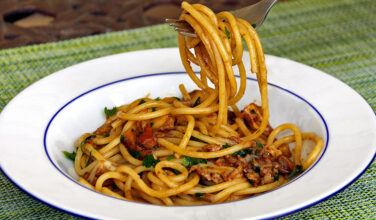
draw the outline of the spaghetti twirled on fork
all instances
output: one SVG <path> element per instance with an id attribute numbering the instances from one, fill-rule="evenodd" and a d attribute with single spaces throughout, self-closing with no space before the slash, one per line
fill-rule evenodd
<path id="1" fill-rule="evenodd" d="M 302 133 L 294 124 L 282 124 L 274 129 L 268 124 L 269 116 L 267 86 L 267 73 L 262 45 L 253 27 L 246 21 L 235 17 L 229 12 L 214 13 L 204 5 L 182 2 L 183 11 L 180 18 L 190 24 L 198 37 L 194 38 L 178 34 L 179 49 L 182 62 L 187 73 L 199 88 L 189 93 L 183 85 L 178 85 L 183 98 L 172 97 L 152 99 L 148 97 L 138 99 L 129 104 L 106 110 L 106 122 L 94 132 L 84 134 L 75 142 L 76 152 L 74 160 L 75 171 L 80 177 L 79 182 L 87 187 L 111 196 L 127 200 L 145 202 L 161 205 L 195 205 L 215 203 L 237 200 L 278 187 L 300 172 L 308 168 L 320 154 L 324 141 L 313 133 Z M 242 61 L 243 51 L 243 39 L 246 43 L 249 51 L 251 63 L 251 71 L 256 74 L 261 98 L 261 106 L 251 103 L 240 112 L 236 104 L 243 96 L 246 88 L 246 72 Z M 316 146 L 304 161 L 301 156 L 302 142 L 306 139 L 316 142 Z M 277 139 L 277 135 L 283 130 L 291 130 L 294 134 Z M 240 74 L 240 85 L 237 84 L 232 66 L 237 66 Z M 201 67 L 200 76 L 195 74 L 191 67 L 191 62 Z M 296 143 L 292 153 L 289 143 Z"/>

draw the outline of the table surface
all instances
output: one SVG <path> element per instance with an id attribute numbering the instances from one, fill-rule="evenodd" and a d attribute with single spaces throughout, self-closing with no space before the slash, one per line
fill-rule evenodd
<path id="1" fill-rule="evenodd" d="M 291 59 L 306 64 L 323 71 L 341 80 L 358 92 L 369 104 L 375 112 L 376 108 L 376 2 L 372 0 L 294 0 L 277 4 L 271 11 L 268 18 L 262 27 L 258 30 L 266 53 Z M 153 48 L 177 47 L 176 33 L 167 25 L 157 25 L 150 27 L 110 33 L 59 42 L 0 50 L 0 81 L 1 85 L 0 100 L 0 111 L 16 95 L 25 88 L 41 78 L 65 67 L 87 60 L 108 55 L 130 51 Z M 369 168 L 355 181 L 348 187 L 330 198 L 304 210 L 282 217 L 289 219 L 314 218 L 346 218 L 369 219 L 376 218 L 376 164 L 374 160 Z M 22 219 L 43 218 L 66 219 L 77 218 L 42 203 L 29 196 L 11 183 L 4 175 L 0 172 L 0 219 Z"/>
<path id="2" fill-rule="evenodd" d="M 177 18 L 181 12 L 180 4 L 183 0 L 91 0 L 48 0 L 47 5 L 45 0 L 0 0 L 0 49 L 63 40 L 109 32 L 129 29 L 163 23 L 165 18 Z M 230 5 L 228 0 L 224 1 L 212 0 L 186 0 L 191 3 L 204 3 L 215 12 L 234 10 L 252 4 L 261 0 L 232 0 Z"/>

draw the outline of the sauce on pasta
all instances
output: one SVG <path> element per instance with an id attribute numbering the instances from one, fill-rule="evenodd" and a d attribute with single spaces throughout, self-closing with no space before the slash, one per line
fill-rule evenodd
<path id="1" fill-rule="evenodd" d="M 106 120 L 103 125 L 93 132 L 83 134 L 75 143 L 76 151 L 74 156 L 65 152 L 74 162 L 75 171 L 80 177 L 79 182 L 87 187 L 108 195 L 126 200 L 143 202 L 161 205 L 196 205 L 226 202 L 241 199 L 276 188 L 306 169 L 314 162 L 322 150 L 323 140 L 314 133 L 303 133 L 293 124 L 282 124 L 273 129 L 268 122 L 269 116 L 267 85 L 267 73 L 262 45 L 254 28 L 246 21 L 235 17 L 229 12 L 214 13 L 204 5 L 182 2 L 183 11 L 180 18 L 191 25 L 198 37 L 194 38 L 178 34 L 179 50 L 182 63 L 189 76 L 197 86 L 197 90 L 189 92 L 180 84 L 181 98 L 176 97 L 156 98 L 144 97 L 127 104 L 110 109 L 105 108 Z M 243 40 L 246 42 L 251 60 L 251 72 L 256 75 L 261 96 L 261 106 L 251 103 L 240 111 L 236 104 L 243 97 L 246 86 L 246 71 L 242 62 Z M 314 141 L 316 145 L 305 161 L 301 156 L 302 142 L 307 139 Z M 233 70 L 234 65 L 239 69 L 241 84 L 237 84 Z M 284 130 L 290 130 L 294 134 L 277 139 L 277 135 Z M 196 75 L 191 67 L 192 63 L 201 67 L 200 75 Z M 292 151 L 289 143 L 295 143 Z"/>

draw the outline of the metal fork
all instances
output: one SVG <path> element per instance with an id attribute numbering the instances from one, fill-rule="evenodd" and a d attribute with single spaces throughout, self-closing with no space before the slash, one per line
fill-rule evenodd
<path id="1" fill-rule="evenodd" d="M 276 0 L 262 0 L 252 5 L 233 11 L 232 14 L 237 17 L 239 17 L 249 22 L 253 27 L 257 28 L 261 26 L 273 5 L 278 1 Z M 197 36 L 194 32 L 193 28 L 186 22 L 181 20 L 173 19 L 168 19 L 170 18 L 164 20 L 176 29 L 175 30 L 179 32 L 181 34 L 192 37 L 197 37 Z"/>

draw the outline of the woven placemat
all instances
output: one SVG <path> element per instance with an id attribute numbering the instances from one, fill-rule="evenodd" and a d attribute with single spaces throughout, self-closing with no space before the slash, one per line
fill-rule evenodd
<path id="1" fill-rule="evenodd" d="M 271 11 L 267 20 L 259 32 L 266 53 L 291 59 L 322 70 L 341 80 L 354 89 L 365 98 L 372 108 L 376 110 L 376 1 L 374 0 L 295 0 L 277 4 Z M 15 95 L 32 83 L 47 75 L 63 68 L 89 59 L 122 52 L 152 48 L 169 47 L 177 46 L 176 33 L 164 24 L 151 27 L 111 33 L 59 42 L 4 50 L 0 50 L 0 110 L 4 107 Z M 313 218 L 325 219 L 336 218 L 373 219 L 376 215 L 376 163 L 375 160 L 362 176 L 343 191 L 324 201 L 304 210 L 282 217 L 290 219 Z M 50 207 L 32 198 L 13 185 L 4 175 L 0 173 L 0 219 L 31 219 L 35 218 L 50 219 L 70 219 L 75 217 Z"/>

